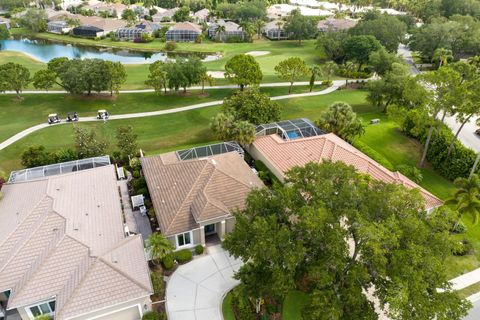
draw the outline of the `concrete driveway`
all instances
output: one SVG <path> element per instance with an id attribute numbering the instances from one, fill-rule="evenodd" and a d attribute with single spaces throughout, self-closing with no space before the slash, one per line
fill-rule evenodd
<path id="1" fill-rule="evenodd" d="M 224 295 L 240 282 L 232 278 L 234 273 L 242 266 L 242 262 L 233 258 L 219 245 L 207 248 L 208 254 L 179 267 L 170 278 L 167 284 L 166 293 L 166 307 L 169 320 L 219 320 L 223 319 L 221 308 Z"/>

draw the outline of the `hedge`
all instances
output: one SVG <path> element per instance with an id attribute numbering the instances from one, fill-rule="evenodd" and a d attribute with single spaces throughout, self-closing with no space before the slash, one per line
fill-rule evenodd
<path id="1" fill-rule="evenodd" d="M 183 249 L 173 253 L 174 255 L 174 259 L 178 261 L 177 262 L 182 264 L 192 260 L 192 251 L 188 249 Z"/>

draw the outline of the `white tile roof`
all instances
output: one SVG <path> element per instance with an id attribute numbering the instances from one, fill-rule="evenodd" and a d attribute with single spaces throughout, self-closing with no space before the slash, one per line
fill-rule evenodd
<path id="1" fill-rule="evenodd" d="M 122 215 L 114 167 L 112 165 L 58 176 L 53 176 L 36 181 L 3 185 L 2 191 L 5 197 L 0 202 L 0 274 L 0 291 L 12 290 L 7 308 L 11 309 L 50 299 L 55 296 L 57 320 L 117 304 L 125 301 L 147 296 L 152 292 L 148 268 L 146 263 L 141 235 L 124 239 Z"/>

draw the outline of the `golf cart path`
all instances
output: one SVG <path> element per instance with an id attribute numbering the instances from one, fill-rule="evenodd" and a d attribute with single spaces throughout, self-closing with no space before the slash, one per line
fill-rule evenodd
<path id="1" fill-rule="evenodd" d="M 64 94 L 69 92 L 62 90 L 43 91 L 45 90 L 24 90 L 21 94 Z M 205 86 L 203 90 L 226 89 L 237 89 L 240 87 L 237 85 L 219 85 L 217 86 Z M 277 82 L 275 83 L 263 83 L 259 84 L 259 87 L 286 87 L 290 86 L 290 82 Z M 139 89 L 135 90 L 120 90 L 119 93 L 145 93 L 154 92 L 154 89 Z M 306 81 L 300 81 L 298 82 L 294 82 L 292 86 L 306 86 L 310 83 Z M 193 86 L 187 88 L 190 90 L 202 90 L 202 86 Z M 4 94 L 18 94 L 14 91 L 5 91 Z M 344 83 L 346 80 L 333 80 L 334 83 L 339 82 Z M 315 85 L 320 85 L 324 81 L 315 81 Z M 104 93 L 111 93 L 106 91 L 101 92 Z M 172 90 L 167 89 L 168 92 Z"/>
<path id="2" fill-rule="evenodd" d="M 175 113 L 197 109 L 223 104 L 223 100 L 217 100 L 208 102 L 170 109 L 147 112 L 134 113 L 115 115 L 111 115 L 107 121 L 156 116 Z M 39 124 L 26 129 L 14 135 L 1 143 L 0 144 L 0 150 L 2 150 L 28 135 L 32 133 L 48 127 L 67 124 L 65 121 L 60 123 L 50 125 L 46 123 Z M 271 100 L 278 100 L 323 95 L 336 91 L 341 86 L 345 83 L 345 80 L 335 80 L 331 86 L 321 91 L 277 96 L 271 97 Z M 95 117 L 81 117 L 77 122 L 99 122 L 105 120 L 100 120 Z"/>

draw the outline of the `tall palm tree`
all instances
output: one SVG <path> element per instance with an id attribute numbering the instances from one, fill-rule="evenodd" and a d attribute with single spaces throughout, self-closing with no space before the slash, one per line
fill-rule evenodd
<path id="1" fill-rule="evenodd" d="M 257 39 L 260 39 L 263 28 L 265 25 L 265 21 L 261 20 L 262 19 L 258 19 L 254 21 L 255 28 L 257 33 Z"/>
<path id="2" fill-rule="evenodd" d="M 150 235 L 146 242 L 147 248 L 154 264 L 157 264 L 170 253 L 171 253 L 174 247 L 170 241 L 161 233 L 155 232 Z"/>
<path id="3" fill-rule="evenodd" d="M 225 34 L 226 30 L 225 26 L 223 25 L 218 25 L 216 29 L 215 30 L 215 37 L 216 37 L 218 41 L 222 41 L 222 34 Z"/>
<path id="4" fill-rule="evenodd" d="M 443 48 L 437 48 L 434 52 L 432 59 L 432 62 L 438 62 L 439 64 L 439 68 L 448 64 L 449 61 L 453 60 L 453 55 L 452 50 L 447 49 Z"/>
<path id="5" fill-rule="evenodd" d="M 470 178 L 468 179 L 460 177 L 455 180 L 454 184 L 457 189 L 452 199 L 447 200 L 445 204 L 450 204 L 454 205 L 460 217 L 466 214 L 472 215 L 475 224 L 477 224 L 480 213 L 480 179 L 477 174 L 472 174 Z"/>

